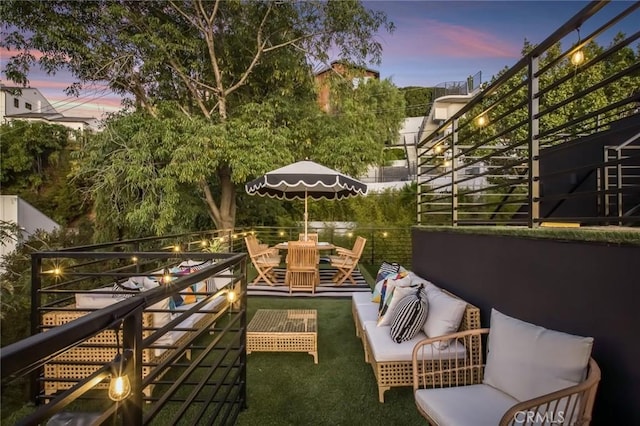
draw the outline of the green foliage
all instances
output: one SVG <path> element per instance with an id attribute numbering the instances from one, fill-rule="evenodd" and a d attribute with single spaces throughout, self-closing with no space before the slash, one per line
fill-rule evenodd
<path id="1" fill-rule="evenodd" d="M 1 290 L 1 305 L 0 316 L 2 323 L 1 345 L 4 346 L 27 337 L 30 333 L 31 285 L 31 253 L 38 251 L 52 250 L 66 247 L 70 247 L 90 243 L 91 233 L 81 227 L 80 232 L 71 232 L 67 230 L 61 230 L 50 233 L 39 231 L 29 237 L 23 242 L 19 243 L 15 250 L 3 256 L 0 262 L 0 268 L 3 272 L 0 277 L 2 283 Z M 18 234 L 19 230 L 14 223 L 1 222 L 0 227 L 3 242 L 9 239 L 16 241 L 20 241 Z M 6 324 L 12 324 L 8 328 Z"/>
<path id="2" fill-rule="evenodd" d="M 383 13 L 368 10 L 358 1 L 256 2 L 114 2 L 105 0 L 92 2 L 37 2 L 3 1 L 1 11 L 8 28 L 18 29 L 5 34 L 0 46 L 22 52 L 8 60 L 6 76 L 15 83 L 26 84 L 28 70 L 36 64 L 50 72 L 66 67 L 82 82 L 106 82 L 113 91 L 131 98 L 131 104 L 148 114 L 143 117 L 113 119 L 106 137 L 101 137 L 89 147 L 90 166 L 80 172 L 85 178 L 93 170 L 107 182 L 92 180 L 90 187 L 100 206 L 100 215 L 113 223 L 112 235 L 160 232 L 174 226 L 176 217 L 180 216 L 183 190 L 201 196 L 216 227 L 233 228 L 236 214 L 236 184 L 255 173 L 261 173 L 296 158 L 294 147 L 313 144 L 313 154 L 326 160 L 339 139 L 352 149 L 362 147 L 372 139 L 358 140 L 356 135 L 366 119 L 347 127 L 345 118 L 324 133 L 316 129 L 320 121 L 310 106 L 314 94 L 307 59 L 326 61 L 332 48 L 342 57 L 360 65 L 380 60 L 381 44 L 375 36 L 380 29 L 393 30 Z M 363 158 L 331 161 L 347 173 L 363 169 L 361 162 L 380 155 L 367 150 Z M 134 170 L 126 172 L 124 162 L 129 160 Z M 124 146 L 142 151 L 123 153 Z M 315 145 L 321 138 L 326 143 L 317 149 Z M 352 130 L 343 137 L 339 132 L 347 128 Z M 37 60 L 32 51 L 43 52 Z M 110 201 L 116 206 L 107 212 Z M 101 173 L 98 166 L 110 169 Z M 77 93 L 77 85 L 68 90 Z M 142 182 L 144 174 L 151 182 Z M 387 130 L 379 134 L 387 138 Z M 124 218 L 124 223 L 112 222 Z"/>
<path id="3" fill-rule="evenodd" d="M 477 234 L 500 235 L 522 237 L 576 241 L 610 243 L 616 244 L 640 246 L 640 231 L 632 228 L 625 229 L 621 228 L 616 229 L 602 228 L 550 228 L 540 227 L 536 228 L 505 226 L 494 226 L 490 227 L 482 226 L 466 226 L 462 227 L 440 226 L 423 226 L 419 228 L 426 231 L 440 232 L 444 231 L 451 232 Z"/>
<path id="4" fill-rule="evenodd" d="M 69 130 L 63 126 L 38 122 L 16 121 L 0 125 L 0 155 L 2 159 L 2 166 L 0 170 L 0 183 L 3 194 L 17 195 L 59 223 L 67 225 L 75 221 L 86 212 L 77 185 L 68 178 L 72 168 L 69 151 L 74 147 Z"/>
<path id="5" fill-rule="evenodd" d="M 417 117 L 427 115 L 429 114 L 429 109 L 434 100 L 434 90 L 430 87 L 419 87 L 410 86 L 399 89 L 404 96 L 406 104 L 405 109 L 405 117 Z"/>
<path id="6" fill-rule="evenodd" d="M 387 189 L 378 193 L 370 192 L 367 196 L 355 197 L 338 201 L 321 200 L 309 202 L 309 215 L 311 220 L 328 221 L 348 221 L 357 222 L 360 227 L 383 226 L 409 226 L 415 223 L 416 217 L 416 195 L 417 187 L 415 183 L 406 186 L 399 190 L 393 189 Z"/>

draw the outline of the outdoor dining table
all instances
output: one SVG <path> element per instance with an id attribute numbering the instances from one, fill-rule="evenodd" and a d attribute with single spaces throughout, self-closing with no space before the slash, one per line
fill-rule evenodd
<path id="1" fill-rule="evenodd" d="M 328 242 L 317 242 L 316 246 L 318 250 L 332 250 L 336 248 L 336 246 Z M 288 243 L 287 241 L 276 244 L 274 247 L 277 249 L 286 250 L 288 249 Z"/>

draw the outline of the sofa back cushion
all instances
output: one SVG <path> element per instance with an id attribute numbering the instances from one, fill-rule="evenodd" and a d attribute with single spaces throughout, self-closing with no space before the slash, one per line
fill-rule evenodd
<path id="1" fill-rule="evenodd" d="M 484 377 L 484 383 L 492 386 L 510 395 L 521 402 L 580 383 L 585 377 L 594 338 L 577 336 L 557 331 L 551 330 L 510 317 L 492 308 L 487 359 Z"/>
<path id="2" fill-rule="evenodd" d="M 430 338 L 438 337 L 456 332 L 459 328 L 467 305 L 465 301 L 447 294 L 435 286 L 427 286 L 426 288 L 429 310 L 428 316 L 424 325 L 424 332 Z M 434 347 L 440 350 L 446 349 L 449 345 L 449 341 L 444 341 L 434 342 Z"/>

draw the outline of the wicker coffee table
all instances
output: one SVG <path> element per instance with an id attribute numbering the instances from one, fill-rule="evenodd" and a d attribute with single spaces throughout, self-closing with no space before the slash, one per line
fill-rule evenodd
<path id="1" fill-rule="evenodd" d="M 274 310 L 262 309 L 257 311 L 247 327 L 247 354 L 254 352 L 306 352 L 314 357 L 314 362 L 318 364 L 317 337 L 317 310 Z"/>

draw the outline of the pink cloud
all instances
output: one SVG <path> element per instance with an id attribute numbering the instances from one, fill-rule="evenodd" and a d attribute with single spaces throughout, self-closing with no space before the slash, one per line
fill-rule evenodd
<path id="1" fill-rule="evenodd" d="M 508 58 L 519 57 L 521 47 L 510 41 L 506 41 L 489 32 L 464 26 L 447 23 L 431 19 L 405 18 L 395 34 L 387 37 L 393 37 L 393 43 L 385 43 L 387 47 L 384 52 L 385 56 L 402 56 L 413 55 L 420 56 L 435 55 L 450 58 Z"/>
<path id="2" fill-rule="evenodd" d="M 12 49 L 4 49 L 1 55 L 3 59 L 7 59 L 18 55 L 22 53 L 23 52 L 18 50 Z M 43 53 L 37 50 L 31 50 L 31 54 L 38 60 L 43 56 Z"/>

